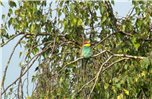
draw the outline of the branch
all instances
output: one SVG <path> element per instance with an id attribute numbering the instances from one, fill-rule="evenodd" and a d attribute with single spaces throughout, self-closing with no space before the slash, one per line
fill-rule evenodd
<path id="1" fill-rule="evenodd" d="M 116 57 L 123 57 L 135 59 L 141 59 L 141 60 L 145 58 L 146 57 L 139 56 L 135 56 L 124 54 L 112 54 Z"/>
<path id="2" fill-rule="evenodd" d="M 81 87 L 78 91 L 77 93 L 78 93 L 86 86 L 90 83 L 95 80 L 96 77 L 95 77 L 92 79 Z"/>
<path id="3" fill-rule="evenodd" d="M 36 45 L 31 48 L 30 49 L 32 50 L 28 50 L 26 55 L 25 58 L 25 60 L 28 56 L 29 54 L 30 56 L 31 51 L 38 47 L 39 46 L 44 45 L 48 43 L 51 43 L 51 41 L 47 41 L 47 42 L 42 43 L 38 45 Z"/>
<path id="4" fill-rule="evenodd" d="M 9 58 L 4 71 L 4 75 L 2 79 L 1 86 L 4 86 L 5 79 L 7 70 L 12 57 L 14 53 L 16 48 L 20 42 L 26 35 L 25 35 L 21 38 L 20 39 L 14 47 L 12 52 Z"/>
<path id="5" fill-rule="evenodd" d="M 2 96 L 13 84 L 15 84 L 21 77 L 23 77 L 32 66 L 39 56 L 40 55 L 44 52 L 47 51 L 50 48 L 50 45 L 47 46 L 48 48 L 47 48 L 43 50 L 37 54 L 25 65 L 26 66 L 26 65 L 29 65 L 29 67 L 22 73 L 22 75 L 18 77 L 15 81 L 13 81 L 10 85 L 7 86 L 7 88 L 5 88 L 5 90 L 2 92 Z M 32 60 L 34 60 L 32 61 Z M 30 63 L 31 63 L 31 64 Z M 29 64 L 30 64 L 30 65 Z M 23 67 L 24 67 L 24 66 Z"/>
<path id="6" fill-rule="evenodd" d="M 26 91 L 28 97 L 29 95 L 29 70 L 27 73 L 27 79 L 26 77 L 27 81 L 26 84 L 27 82 Z"/>
<path id="7" fill-rule="evenodd" d="M 148 38 L 150 39 L 139 39 L 141 40 L 148 41 L 152 41 L 152 38 Z"/>
<path id="8" fill-rule="evenodd" d="M 102 70 L 102 73 L 107 70 L 107 69 L 111 67 L 115 64 L 119 62 L 124 60 L 128 60 L 130 58 L 122 58 L 113 62 L 105 68 Z"/>
<path id="9" fill-rule="evenodd" d="M 93 91 L 98 80 L 99 75 L 101 72 L 102 70 L 102 73 L 107 69 L 114 65 L 115 64 L 123 60 L 134 58 L 132 59 L 142 59 L 145 57 L 138 56 L 134 56 L 122 54 L 113 54 L 113 56 L 109 57 L 101 66 L 98 72 L 95 77 L 96 77 L 95 82 L 93 86 L 89 95 L 88 99 L 90 99 L 91 94 Z M 120 59 L 114 62 L 109 65 L 108 64 L 108 68 L 107 66 L 103 71 L 102 69 L 105 64 L 113 57 L 115 56 L 116 57 L 126 57 L 121 59 Z"/>
<path id="10" fill-rule="evenodd" d="M 68 63 L 61 68 L 58 73 L 60 73 L 65 67 L 74 63 L 82 59 L 83 59 L 83 57 L 79 57 L 81 58 L 78 58 L 75 60 Z M 108 51 L 105 50 L 97 54 L 92 56 L 91 58 L 97 57 L 98 56 Z"/>
<path id="11" fill-rule="evenodd" d="M 120 59 L 115 61 L 102 70 L 102 73 L 115 64 L 121 61 L 129 59 L 130 58 L 122 58 Z M 95 77 L 81 87 L 77 93 L 78 93 L 85 87 L 90 83 L 95 80 L 96 77 Z"/>
<path id="12" fill-rule="evenodd" d="M 18 82 L 17 95 L 18 99 L 23 99 L 23 85 L 22 76 L 21 78 L 24 68 L 25 67 L 21 67 L 20 76 L 19 82 Z"/>
<path id="13" fill-rule="evenodd" d="M 35 58 L 31 64 L 22 75 L 21 75 L 14 81 L 4 89 L 4 90 L 1 94 L 3 95 L 8 89 L 20 79 L 22 78 L 20 77 L 23 77 L 30 68 L 34 63 L 38 57 L 38 55 L 36 58 L 34 57 Z M 30 61 L 31 63 L 31 60 Z"/>
<path id="14" fill-rule="evenodd" d="M 97 46 L 104 41 L 114 34 L 116 33 L 112 33 L 110 34 L 104 38 L 98 43 L 94 46 L 96 47 Z"/>
<path id="15" fill-rule="evenodd" d="M 90 97 L 93 91 L 98 80 L 98 78 L 101 72 L 103 67 L 113 56 L 111 56 L 101 65 L 99 70 L 95 77 L 95 79 L 96 77 L 95 82 L 92 88 L 88 97 L 88 99 L 90 99 Z"/>
<path id="16" fill-rule="evenodd" d="M 13 36 L 4 43 L 0 44 L 0 47 L 2 47 L 8 43 L 15 38 L 21 34 L 17 34 Z"/>
<path id="17" fill-rule="evenodd" d="M 130 17 L 134 11 L 135 9 L 135 7 L 131 8 L 127 15 L 127 17 Z"/>
<path id="18" fill-rule="evenodd" d="M 123 57 L 137 59 L 143 59 L 145 57 L 139 56 L 135 56 L 124 54 L 113 54 L 113 56 L 118 57 Z M 83 59 L 83 57 L 79 57 L 81 58 L 78 58 L 75 60 L 68 63 L 61 68 L 58 73 L 60 73 L 65 67 L 74 63 L 82 59 Z M 97 57 L 98 56 L 106 52 L 108 52 L 112 54 L 111 52 L 107 50 L 105 50 L 101 51 L 101 52 L 97 54 L 92 56 L 91 58 Z"/>
<path id="19" fill-rule="evenodd" d="M 38 34 L 34 34 L 27 32 L 19 32 L 18 30 L 19 33 L 15 35 L 14 35 L 4 43 L 0 44 L 0 47 L 2 47 L 8 43 L 15 38 L 20 35 L 33 36 L 33 35 L 40 36 L 47 36 L 52 34 L 46 32 L 36 33 Z M 60 37 L 64 37 L 64 35 L 57 35 Z"/>
<path id="20" fill-rule="evenodd" d="M 74 63 L 82 59 L 83 59 L 83 57 L 79 57 L 81 58 L 78 58 L 75 60 L 68 63 L 61 68 L 58 73 L 60 73 L 65 67 Z"/>

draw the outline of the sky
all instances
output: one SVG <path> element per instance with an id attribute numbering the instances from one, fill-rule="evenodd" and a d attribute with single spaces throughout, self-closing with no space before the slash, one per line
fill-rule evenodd
<path id="1" fill-rule="evenodd" d="M 8 73 L 6 77 L 7 77 L 5 85 L 7 86 L 8 85 L 12 83 L 18 76 L 20 71 L 19 62 L 23 61 L 23 57 L 19 58 L 19 52 L 22 50 L 23 52 L 23 48 L 21 48 L 19 45 L 16 49 L 11 61 L 8 69 Z M 2 75 L 4 68 L 5 67 L 9 57 L 11 53 L 13 48 L 17 42 L 19 38 L 17 38 L 15 39 L 7 44 L 7 45 L 2 48 L 0 48 L 0 80 L 2 77 Z M 118 13 L 119 18 L 121 15 L 121 17 L 126 15 L 130 9 L 131 7 L 131 1 L 125 0 L 116 0 L 114 8 L 114 11 L 117 11 Z M 2 17 L 2 14 L 6 14 L 8 10 L 7 8 L 8 8 L 7 0 L 4 2 L 3 2 L 5 6 L 6 7 L 0 7 L 0 12 L 3 12 L 1 13 L 0 14 Z M 33 66 L 30 70 L 30 76 L 32 76 L 35 68 L 36 67 L 36 63 L 35 66 Z M 11 29 L 7 32 L 12 33 L 14 33 L 14 31 L 15 30 Z M 0 16 L 0 23 L 2 23 L 2 20 Z M 31 83 L 30 88 L 31 88 L 32 88 L 32 84 Z M 32 89 L 30 91 L 31 93 Z"/>

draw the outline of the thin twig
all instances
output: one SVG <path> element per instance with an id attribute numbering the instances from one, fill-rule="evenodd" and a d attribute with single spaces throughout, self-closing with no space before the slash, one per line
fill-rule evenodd
<path id="1" fill-rule="evenodd" d="M 78 93 L 86 86 L 90 83 L 95 80 L 96 77 L 95 77 L 89 81 L 82 86 L 77 92 Z"/>
<path id="2" fill-rule="evenodd" d="M 108 69 L 115 64 L 121 61 L 129 59 L 130 58 L 122 58 L 120 59 L 115 61 L 102 70 L 102 73 Z M 78 93 L 85 87 L 90 83 L 95 80 L 96 77 L 93 78 L 82 86 L 77 92 Z"/>
<path id="3" fill-rule="evenodd" d="M 8 43 L 15 38 L 21 34 L 17 34 L 13 36 L 4 43 L 0 44 L 0 47 L 2 47 Z"/>
<path id="4" fill-rule="evenodd" d="M 20 76 L 20 78 L 18 84 L 18 89 L 17 87 L 18 91 L 17 89 L 18 94 L 16 95 L 18 95 L 18 99 L 23 99 L 23 87 L 22 76 L 21 78 L 24 68 L 25 67 L 21 67 Z"/>
<path id="5" fill-rule="evenodd" d="M 95 82 L 92 88 L 88 97 L 88 99 L 90 99 L 90 97 L 93 91 L 98 80 L 98 78 L 101 72 L 103 67 L 113 56 L 110 56 L 100 67 L 100 68 L 95 77 L 95 79 L 96 77 Z"/>
<path id="6" fill-rule="evenodd" d="M 75 60 L 68 63 L 61 68 L 58 73 L 60 73 L 65 67 L 74 63 L 82 59 L 83 59 L 83 57 L 79 57 L 81 58 L 78 58 Z M 106 50 L 105 50 L 103 51 L 102 51 L 99 53 L 91 57 L 93 58 L 98 56 L 106 52 Z"/>
<path id="7" fill-rule="evenodd" d="M 114 34 L 116 33 L 112 33 L 110 34 L 104 38 L 98 43 L 93 47 L 96 47 L 97 46 L 110 37 Z"/>
<path id="8" fill-rule="evenodd" d="M 42 53 L 49 49 L 49 45 L 48 45 L 48 48 L 45 49 L 38 53 L 38 54 L 35 55 L 26 65 L 29 65 L 29 67 L 25 70 L 21 76 L 18 77 L 16 80 L 11 83 L 11 84 L 6 87 L 2 93 L 2 96 L 13 84 L 15 84 L 21 77 L 23 77 L 32 66 L 39 56 L 39 55 L 41 55 Z M 32 60 L 33 60 L 33 61 Z M 31 64 L 30 63 L 31 63 Z M 30 64 L 30 65 L 29 64 Z M 24 66 L 23 66 L 24 67 Z"/>
<path id="9" fill-rule="evenodd" d="M 2 88 L 4 85 L 5 79 L 8 67 L 14 53 L 16 48 L 21 41 L 26 35 L 25 35 L 21 38 L 20 39 L 14 47 L 12 52 L 5 67 L 4 73 L 1 84 Z"/>
<path id="10" fill-rule="evenodd" d="M 131 9 L 130 10 L 127 15 L 127 17 L 130 17 L 131 15 L 134 11 L 135 7 L 134 7 Z"/>
<path id="11" fill-rule="evenodd" d="M 144 59 L 146 57 L 139 56 L 135 56 L 124 54 L 112 54 L 116 57 L 123 57 L 136 59 Z"/>
<path id="12" fill-rule="evenodd" d="M 38 57 L 39 56 L 35 57 L 33 58 L 35 58 L 31 64 L 22 75 L 18 77 L 18 78 L 5 88 L 3 92 L 1 93 L 2 95 L 13 85 L 22 77 L 23 77 L 30 68 L 34 63 Z"/>
<path id="13" fill-rule="evenodd" d="M 29 70 L 27 73 L 27 81 L 26 92 L 28 97 L 29 95 L 29 90 L 28 92 L 29 88 L 28 90 L 29 86 Z"/>
<path id="14" fill-rule="evenodd" d="M 68 63 L 61 68 L 58 73 L 60 73 L 65 67 L 74 63 L 82 59 L 83 59 L 83 57 L 79 57 L 81 58 L 78 58 L 75 60 Z"/>
<path id="15" fill-rule="evenodd" d="M 119 62 L 124 60 L 128 60 L 130 58 L 122 58 L 120 59 L 115 61 L 110 64 L 111 65 L 105 66 L 107 67 L 103 69 L 102 72 L 102 73 L 108 69 L 115 64 Z"/>

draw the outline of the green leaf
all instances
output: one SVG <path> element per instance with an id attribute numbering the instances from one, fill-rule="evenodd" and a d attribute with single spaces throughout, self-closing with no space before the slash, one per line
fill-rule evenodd
<path id="1" fill-rule="evenodd" d="M 4 6 L 2 2 L 2 0 L 0 0 L 0 5 Z"/>
<path id="2" fill-rule="evenodd" d="M 126 25 L 122 25 L 122 31 L 125 31 L 126 27 Z"/>
<path id="3" fill-rule="evenodd" d="M 140 43 L 137 42 L 137 39 L 134 35 L 131 40 L 133 45 L 136 51 L 137 49 L 138 51 L 139 46 L 140 48 Z"/>
<path id="4" fill-rule="evenodd" d="M 77 22 L 77 20 L 78 19 L 74 18 L 72 20 L 71 26 L 75 26 Z"/>
<path id="5" fill-rule="evenodd" d="M 8 21 L 8 25 L 10 28 L 10 26 L 13 22 L 13 18 L 9 18 L 11 19 Z"/>
<path id="6" fill-rule="evenodd" d="M 148 58 L 146 56 L 144 59 L 140 61 L 141 67 L 148 67 L 149 64 L 150 66 L 150 62 Z"/>
<path id="7" fill-rule="evenodd" d="M 9 13 L 12 14 L 13 13 L 12 9 L 9 9 Z"/>
<path id="8" fill-rule="evenodd" d="M 143 21 L 139 19 L 137 19 L 136 23 L 137 27 L 141 27 L 142 25 L 142 23 Z"/>
<path id="9" fill-rule="evenodd" d="M 129 91 L 127 89 L 123 89 L 124 93 L 127 95 L 129 95 Z"/>
<path id="10" fill-rule="evenodd" d="M 5 17 L 4 13 L 2 16 L 2 19 L 6 18 Z"/>
<path id="11" fill-rule="evenodd" d="M 136 37 L 134 35 L 131 40 L 133 44 L 136 43 Z"/>
<path id="12" fill-rule="evenodd" d="M 109 84 L 107 83 L 104 84 L 104 89 L 107 89 L 109 86 Z"/>
<path id="13" fill-rule="evenodd" d="M 114 3 L 115 5 L 114 0 L 111 0 L 111 2 L 114 6 Z"/>
<path id="14" fill-rule="evenodd" d="M 128 69 L 128 65 L 126 64 L 124 67 L 124 69 L 128 70 L 126 69 Z"/>
<path id="15" fill-rule="evenodd" d="M 67 21 L 65 20 L 64 19 L 63 24 L 64 28 L 68 27 L 67 26 Z"/>
<path id="16" fill-rule="evenodd" d="M 123 94 L 121 94 L 117 96 L 117 99 L 124 99 L 123 96 Z"/>
<path id="17" fill-rule="evenodd" d="M 121 88 L 121 84 L 119 83 L 117 83 L 116 86 L 116 88 L 120 89 Z"/>
<path id="18" fill-rule="evenodd" d="M 135 9 L 137 14 L 139 15 L 140 13 L 140 8 L 136 7 Z"/>
<path id="19" fill-rule="evenodd" d="M 32 82 L 35 82 L 37 78 L 36 76 L 32 76 Z"/>
<path id="20" fill-rule="evenodd" d="M 21 57 L 22 53 L 21 51 L 19 54 L 19 59 Z"/>
<path id="21" fill-rule="evenodd" d="M 134 46 L 137 51 L 140 46 L 140 44 L 139 43 L 135 43 Z"/>
<path id="22" fill-rule="evenodd" d="M 30 30 L 31 34 L 35 34 L 35 27 L 36 29 L 35 24 L 32 24 L 30 28 Z"/>
<path id="23" fill-rule="evenodd" d="M 10 7 L 16 7 L 16 3 L 14 1 L 10 0 L 9 3 Z"/>
<path id="24" fill-rule="evenodd" d="M 101 20 L 101 23 L 104 23 L 106 21 L 107 17 L 105 16 L 103 16 Z"/>
<path id="25" fill-rule="evenodd" d="M 82 25 L 82 19 L 78 19 L 78 23 L 77 24 L 78 26 Z"/>
<path id="26" fill-rule="evenodd" d="M 61 77 L 59 82 L 62 83 L 63 82 L 63 78 Z"/>

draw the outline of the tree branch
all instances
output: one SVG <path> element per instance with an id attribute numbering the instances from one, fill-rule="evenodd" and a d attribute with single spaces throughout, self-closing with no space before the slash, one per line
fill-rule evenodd
<path id="1" fill-rule="evenodd" d="M 102 70 L 102 73 L 111 67 L 115 64 L 119 62 L 124 60 L 128 60 L 130 58 L 122 58 L 113 62 L 105 68 Z"/>
<path id="2" fill-rule="evenodd" d="M 47 46 L 48 48 L 47 48 L 43 50 L 37 54 L 24 66 L 29 65 L 29 67 L 23 72 L 22 75 L 19 76 L 15 81 L 14 81 L 4 89 L 4 91 L 2 92 L 2 96 L 9 88 L 19 80 L 21 77 L 23 77 L 32 66 L 39 56 L 40 55 L 44 52 L 50 48 L 50 45 Z M 34 60 L 32 61 L 32 60 Z M 31 64 L 30 63 L 31 63 Z M 29 64 L 30 64 L 30 65 Z"/>
<path id="3" fill-rule="evenodd" d="M 103 67 L 113 56 L 113 55 L 109 57 L 100 67 L 98 72 L 97 73 L 95 77 L 96 78 L 93 86 L 88 97 L 88 99 L 90 99 L 90 97 L 93 91 L 98 80 L 98 78 L 101 72 Z"/>
<path id="4" fill-rule="evenodd" d="M 4 87 L 4 84 L 7 71 L 9 64 L 14 53 L 16 48 L 21 41 L 26 35 L 25 35 L 21 38 L 20 39 L 14 47 L 12 52 L 5 67 L 4 74 L 4 76 L 2 78 L 1 86 Z"/>
<path id="5" fill-rule="evenodd" d="M 37 55 L 36 58 L 34 57 L 36 59 L 33 60 L 32 58 L 33 62 L 31 64 L 22 75 L 21 74 L 18 78 L 5 88 L 1 94 L 3 95 L 8 89 L 20 79 L 22 78 L 20 77 L 23 77 L 30 68 L 34 63 L 38 57 Z M 31 60 L 30 61 L 31 63 Z"/>
<path id="6" fill-rule="evenodd" d="M 15 38 L 21 34 L 17 34 L 13 36 L 4 43 L 0 44 L 0 47 L 2 47 L 8 43 Z"/>
<path id="7" fill-rule="evenodd" d="M 18 99 L 23 99 L 23 85 L 22 76 L 21 78 L 24 68 L 25 67 L 21 67 L 20 76 L 18 84 L 17 93 L 18 91 L 17 97 L 18 95 Z"/>
<path id="8" fill-rule="evenodd" d="M 78 58 L 75 60 L 68 63 L 61 68 L 58 73 L 60 73 L 65 67 L 74 63 L 82 59 L 83 59 L 83 57 L 79 57 L 81 58 Z M 92 56 L 92 58 L 96 57 L 106 52 L 106 50 L 102 51 L 101 52 L 97 54 Z"/>
<path id="9" fill-rule="evenodd" d="M 141 60 L 146 57 L 139 56 L 135 56 L 124 54 L 112 54 L 116 57 L 123 57 L 136 59 L 141 59 Z"/>

